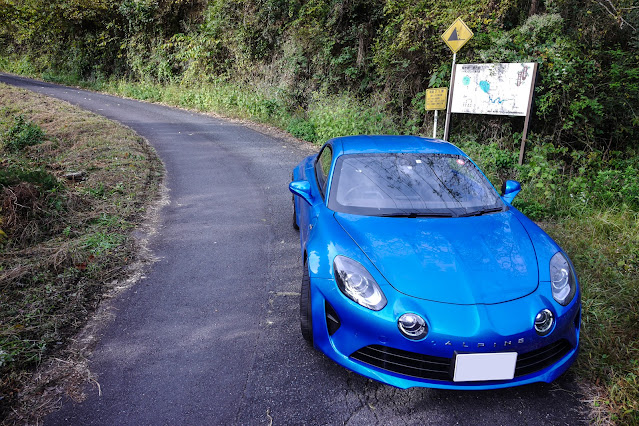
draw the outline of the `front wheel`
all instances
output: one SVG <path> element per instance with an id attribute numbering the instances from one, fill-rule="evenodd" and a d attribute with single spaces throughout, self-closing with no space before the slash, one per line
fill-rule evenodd
<path id="1" fill-rule="evenodd" d="M 300 323 L 302 335 L 305 340 L 311 344 L 313 343 L 312 314 L 312 312 L 310 282 L 307 266 L 304 264 L 303 273 L 300 296 Z"/>

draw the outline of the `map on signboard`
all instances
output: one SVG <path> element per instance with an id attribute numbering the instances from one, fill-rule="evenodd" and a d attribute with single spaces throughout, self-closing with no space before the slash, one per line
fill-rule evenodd
<path id="1" fill-rule="evenodd" d="M 531 86 L 534 80 L 534 63 L 499 63 L 495 64 L 457 64 L 455 69 L 454 90 L 453 88 L 451 112 L 458 113 L 526 116 L 531 94 Z"/>

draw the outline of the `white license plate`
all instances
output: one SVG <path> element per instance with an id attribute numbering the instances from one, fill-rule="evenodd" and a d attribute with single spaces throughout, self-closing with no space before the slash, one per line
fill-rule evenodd
<path id="1" fill-rule="evenodd" d="M 455 359 L 454 382 L 474 381 L 509 380 L 514 378 L 517 356 L 517 352 L 506 352 L 504 353 L 459 354 L 457 354 Z"/>

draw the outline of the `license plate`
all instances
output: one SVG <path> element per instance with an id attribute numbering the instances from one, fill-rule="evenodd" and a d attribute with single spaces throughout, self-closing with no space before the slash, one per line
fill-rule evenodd
<path id="1" fill-rule="evenodd" d="M 507 352 L 503 353 L 460 354 L 455 357 L 454 382 L 475 381 L 506 380 L 510 380 L 514 378 L 517 356 L 517 352 Z"/>

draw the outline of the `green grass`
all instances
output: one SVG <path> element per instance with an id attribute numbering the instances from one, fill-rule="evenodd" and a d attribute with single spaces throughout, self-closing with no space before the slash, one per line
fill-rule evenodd
<path id="1" fill-rule="evenodd" d="M 5 133 L 2 138 L 5 148 L 14 152 L 19 151 L 27 147 L 39 144 L 44 141 L 45 135 L 41 128 L 36 124 L 30 121 L 27 121 L 23 115 L 16 115 L 14 118 L 14 122 Z"/>
<path id="2" fill-rule="evenodd" d="M 625 210 L 592 211 L 581 217 L 562 219 L 541 225 L 569 253 L 578 273 L 583 294 L 583 326 L 581 336 L 581 349 L 576 368 L 580 376 L 606 390 L 602 395 L 594 397 L 596 404 L 605 406 L 612 419 L 622 424 L 639 424 L 639 302 L 639 214 Z"/>

